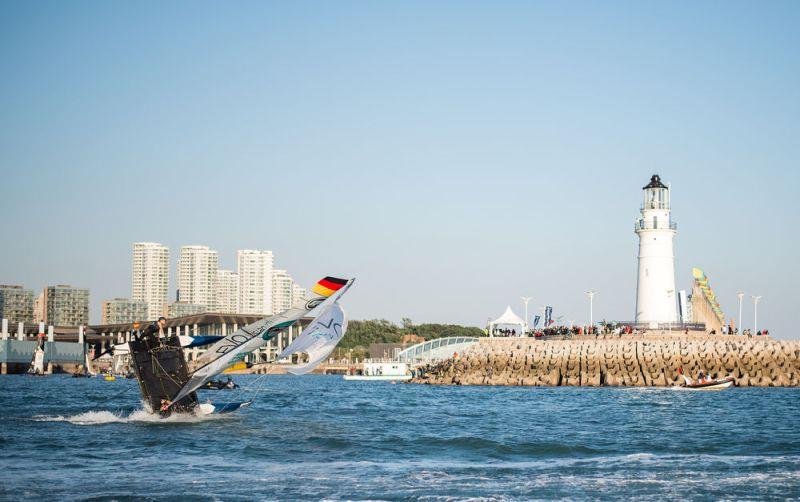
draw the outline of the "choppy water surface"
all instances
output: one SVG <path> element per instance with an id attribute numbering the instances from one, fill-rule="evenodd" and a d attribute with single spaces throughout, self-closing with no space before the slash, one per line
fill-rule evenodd
<path id="1" fill-rule="evenodd" d="M 268 376 L 253 406 L 231 415 L 208 418 L 184 417 L 155 420 L 141 410 L 136 381 L 48 377 L 0 376 L 0 499 L 116 499 L 128 497 L 159 499 L 191 498 L 212 500 L 297 499 L 412 499 L 441 500 L 483 498 L 504 500 L 560 498 L 745 499 L 800 498 L 800 389 L 733 389 L 723 392 L 690 393 L 666 389 L 436 387 L 382 383 L 345 382 L 338 377 L 308 376 Z M 208 391 L 204 395 L 229 400 L 236 391 Z M 242 387 L 251 387 L 256 377 L 237 377 Z"/>

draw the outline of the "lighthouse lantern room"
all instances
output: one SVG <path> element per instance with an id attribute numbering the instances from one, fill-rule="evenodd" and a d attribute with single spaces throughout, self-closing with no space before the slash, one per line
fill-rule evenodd
<path id="1" fill-rule="evenodd" d="M 659 324 L 675 323 L 677 319 L 676 298 L 674 271 L 674 260 L 673 239 L 676 232 L 676 225 L 671 220 L 670 191 L 657 174 L 652 176 L 650 182 L 643 187 L 644 195 L 640 216 L 636 221 L 635 231 L 639 239 L 637 295 L 636 302 L 636 322 L 647 324 L 654 329 Z"/>

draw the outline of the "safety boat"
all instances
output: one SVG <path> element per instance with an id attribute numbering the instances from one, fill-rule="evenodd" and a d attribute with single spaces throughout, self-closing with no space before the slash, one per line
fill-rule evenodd
<path id="1" fill-rule="evenodd" d="M 200 388 L 204 389 L 213 390 L 234 389 L 239 388 L 239 385 L 234 382 L 229 376 L 226 380 L 218 380 L 208 381 L 205 385 Z"/>
<path id="2" fill-rule="evenodd" d="M 142 337 L 136 337 L 127 343 L 133 368 L 146 406 L 150 412 L 166 417 L 174 413 L 214 414 L 231 412 L 249 406 L 253 399 L 237 401 L 238 393 L 224 403 L 200 402 L 197 393 L 222 372 L 244 359 L 247 354 L 259 349 L 303 317 L 314 317 L 314 321 L 279 355 L 278 360 L 299 352 L 308 353 L 308 361 L 305 365 L 287 369 L 292 374 L 304 374 L 312 370 L 332 352 L 345 333 L 347 325 L 345 314 L 338 301 L 355 281 L 325 276 L 308 292 L 302 304 L 245 326 L 218 340 L 198 359 L 196 369 L 191 373 L 182 349 L 191 345 L 175 336 L 163 338 L 163 325 L 150 327 Z"/>
<path id="3" fill-rule="evenodd" d="M 692 379 L 685 375 L 681 366 L 678 370 L 678 374 L 683 377 L 685 384 L 679 388 L 689 390 L 724 390 L 734 385 L 734 377 L 730 375 L 722 378 L 716 378 L 704 377 L 703 372 L 700 372 L 700 378 L 697 380 Z"/>
<path id="4" fill-rule="evenodd" d="M 683 388 L 689 390 L 723 390 L 732 387 L 734 383 L 734 376 L 727 376 L 720 379 L 712 379 L 699 382 L 692 381 L 691 384 L 688 380 Z"/>

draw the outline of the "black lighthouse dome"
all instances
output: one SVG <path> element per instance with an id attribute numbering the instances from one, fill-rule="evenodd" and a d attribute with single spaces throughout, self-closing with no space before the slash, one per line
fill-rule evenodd
<path id="1" fill-rule="evenodd" d="M 648 185 L 647 185 L 642 189 L 662 188 L 667 189 L 668 187 L 662 183 L 662 182 L 659 175 L 657 174 L 653 174 L 655 175 L 652 175 L 651 179 Z"/>

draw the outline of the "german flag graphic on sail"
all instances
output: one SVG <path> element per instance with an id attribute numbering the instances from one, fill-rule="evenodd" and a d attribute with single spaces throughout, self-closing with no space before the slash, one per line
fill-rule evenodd
<path id="1" fill-rule="evenodd" d="M 312 289 L 313 292 L 324 297 L 328 297 L 347 284 L 347 280 L 328 276 L 319 281 Z"/>

